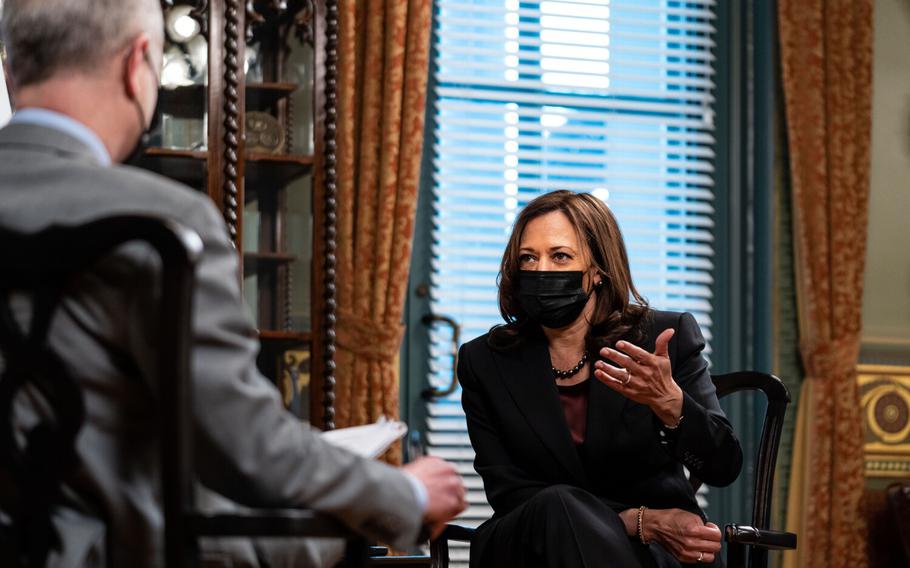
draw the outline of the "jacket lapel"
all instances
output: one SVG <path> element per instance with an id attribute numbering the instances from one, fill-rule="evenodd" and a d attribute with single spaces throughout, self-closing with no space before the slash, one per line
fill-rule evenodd
<path id="1" fill-rule="evenodd" d="M 623 423 L 620 419 L 629 407 L 631 401 L 602 382 L 598 379 L 592 377 L 592 383 L 589 390 L 589 397 L 586 435 L 583 447 L 588 456 L 602 455 L 609 453 L 609 449 L 620 436 L 620 429 Z M 647 322 L 648 332 L 645 343 L 642 347 L 649 352 L 654 352 L 654 339 L 653 321 Z M 604 463 L 596 459 L 594 463 Z"/>
<path id="2" fill-rule="evenodd" d="M 544 339 L 535 338 L 526 341 L 522 347 L 507 353 L 496 353 L 494 357 L 499 374 L 515 403 L 530 427 L 556 459 L 580 486 L 587 486 L 587 480 L 580 459 L 572 441 L 552 373 L 548 348 Z"/>
<path id="3" fill-rule="evenodd" d="M 583 446 L 586 453 L 590 456 L 602 455 L 606 453 L 617 433 L 617 429 L 621 423 L 619 419 L 627 406 L 628 399 L 592 376 L 590 380 L 587 421 L 585 440 Z"/>

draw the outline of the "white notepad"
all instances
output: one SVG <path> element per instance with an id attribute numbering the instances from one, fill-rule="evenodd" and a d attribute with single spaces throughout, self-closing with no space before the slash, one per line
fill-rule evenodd
<path id="1" fill-rule="evenodd" d="M 383 415 L 378 421 L 372 424 L 332 430 L 322 434 L 322 438 L 334 445 L 359 455 L 374 458 L 378 457 L 396 441 L 402 438 L 406 433 L 408 429 L 407 425 L 400 421 L 387 419 Z"/>
<path id="2" fill-rule="evenodd" d="M 4 76 L 2 70 L 2 66 L 0 66 L 0 127 L 5 126 L 9 120 L 11 115 L 11 108 Z M 0 7 L 2 7 L 2 0 L 0 0 Z"/>

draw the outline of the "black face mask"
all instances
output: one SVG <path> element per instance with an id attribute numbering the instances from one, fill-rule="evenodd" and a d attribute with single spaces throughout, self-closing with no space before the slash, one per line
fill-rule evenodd
<path id="1" fill-rule="evenodd" d="M 156 103 L 156 107 L 152 116 L 152 120 L 148 127 L 140 136 L 135 146 L 128 156 L 124 159 L 123 163 L 128 165 L 141 166 L 144 155 L 146 150 L 151 147 L 160 144 L 159 120 L 160 116 L 158 106 Z"/>
<path id="2" fill-rule="evenodd" d="M 576 320 L 584 308 L 590 295 L 583 288 L 583 271 L 520 271 L 518 292 L 520 304 L 530 320 L 548 328 L 559 328 L 567 326 Z"/>

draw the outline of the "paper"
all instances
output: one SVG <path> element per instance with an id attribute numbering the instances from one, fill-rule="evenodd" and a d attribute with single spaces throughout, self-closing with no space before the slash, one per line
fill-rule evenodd
<path id="1" fill-rule="evenodd" d="M 0 127 L 5 126 L 9 120 L 11 115 L 11 110 L 2 63 L 0 63 Z M 0 7 L 2 7 L 2 2 L 0 2 Z"/>
<path id="2" fill-rule="evenodd" d="M 375 423 L 366 425 L 332 430 L 322 434 L 323 439 L 334 445 L 361 456 L 374 458 L 378 457 L 396 441 L 402 438 L 409 429 L 405 423 L 395 420 L 389 420 L 383 416 Z"/>

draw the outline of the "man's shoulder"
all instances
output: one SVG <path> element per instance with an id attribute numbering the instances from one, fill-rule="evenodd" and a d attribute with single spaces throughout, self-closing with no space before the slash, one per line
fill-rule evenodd
<path id="1" fill-rule="evenodd" d="M 6 203 L 0 209 L 13 214 L 12 208 L 28 212 L 23 223 L 27 229 L 56 223 L 79 224 L 99 218 L 120 215 L 147 215 L 175 221 L 202 234 L 223 229 L 223 223 L 215 207 L 207 195 L 176 181 L 143 169 L 124 165 L 104 166 L 90 161 L 50 155 L 40 163 L 31 159 L 25 164 L 17 163 L 8 154 L 0 159 L 0 171 L 4 174 L 0 186 L 4 191 Z"/>
<path id="2" fill-rule="evenodd" d="M 154 203 L 156 208 L 162 207 L 173 211 L 174 215 L 183 216 L 186 212 L 186 207 L 198 207 L 202 205 L 207 205 L 211 202 L 205 194 L 188 186 L 159 174 L 136 167 L 123 165 L 116 165 L 105 168 L 98 168 L 93 171 L 87 171 L 83 174 L 92 176 L 99 182 L 120 193 L 122 198 L 137 203 Z"/>
<path id="3" fill-rule="evenodd" d="M 215 233 L 220 237 L 226 234 L 223 219 L 212 201 L 207 194 L 166 177 L 137 167 L 117 165 L 112 167 L 102 168 L 97 173 L 97 182 L 108 189 L 101 188 L 114 202 L 110 206 L 100 208 L 98 214 L 145 214 L 176 221 L 200 234 L 204 241 L 208 241 Z"/>

